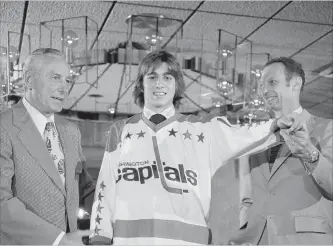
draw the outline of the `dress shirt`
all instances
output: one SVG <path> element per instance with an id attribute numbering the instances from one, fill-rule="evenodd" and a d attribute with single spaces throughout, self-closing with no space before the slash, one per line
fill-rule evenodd
<path id="1" fill-rule="evenodd" d="M 49 118 L 45 117 L 42 113 L 35 108 L 24 98 L 22 101 L 25 107 L 33 121 L 42 137 L 44 140 L 44 132 L 46 124 L 48 121 L 49 120 L 53 121 L 54 125 L 54 114 L 52 114 Z M 60 242 L 65 234 L 65 232 L 61 232 L 56 239 L 52 245 L 55 246 L 57 246 Z"/>
<path id="2" fill-rule="evenodd" d="M 292 112 L 295 112 L 299 114 L 301 114 L 303 110 L 303 108 L 301 106 L 299 107 L 295 110 Z"/>
<path id="3" fill-rule="evenodd" d="M 299 113 L 297 114 L 301 114 L 303 110 L 302 106 L 299 106 L 298 108 L 293 111 L 294 112 Z M 281 112 L 275 112 L 274 110 L 274 112 L 276 116 L 281 116 Z M 279 117 L 275 117 L 277 118 Z"/>
<path id="4" fill-rule="evenodd" d="M 41 134 L 42 138 L 44 138 L 44 133 L 46 124 L 50 119 L 53 123 L 54 121 L 54 114 L 53 114 L 48 118 L 35 108 L 24 98 L 22 101 L 29 114 L 37 128 L 39 133 Z"/>

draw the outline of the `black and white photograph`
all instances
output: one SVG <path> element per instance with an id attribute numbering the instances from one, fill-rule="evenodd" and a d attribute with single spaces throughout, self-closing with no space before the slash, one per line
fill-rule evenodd
<path id="1" fill-rule="evenodd" d="M 282 245 L 333 245 L 333 1 L 231 1 L 217 0 L 195 1 L 168 0 L 74 1 L 2 1 L 0 5 L 0 245 Z"/>

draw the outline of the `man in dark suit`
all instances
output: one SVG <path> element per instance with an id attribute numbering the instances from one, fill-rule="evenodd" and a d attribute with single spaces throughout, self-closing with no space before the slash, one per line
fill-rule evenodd
<path id="1" fill-rule="evenodd" d="M 54 49 L 47 48 L 34 51 L 27 59 L 24 66 L 25 95 L 24 99 L 11 108 L 1 113 L 0 118 L 0 206 L 1 221 L 0 226 L 0 244 L 35 244 L 56 245 L 83 244 L 82 236 L 89 235 L 89 231 L 77 231 L 77 214 L 79 206 L 79 186 L 90 190 L 93 185 L 91 177 L 85 170 L 85 160 L 82 153 L 80 132 L 76 125 L 55 114 L 61 111 L 71 81 L 69 80 L 70 70 L 69 66 L 60 52 Z M 79 185 L 79 177 L 84 177 L 82 178 Z"/>
<path id="2" fill-rule="evenodd" d="M 261 153 L 249 157 L 251 179 L 240 179 L 240 191 L 246 191 L 251 186 L 250 192 L 246 192 L 241 200 L 240 215 L 241 229 L 230 239 L 229 243 L 236 244 L 248 243 L 253 244 L 332 244 L 333 239 L 332 210 L 333 189 L 332 138 L 332 120 L 315 117 L 301 107 L 299 98 L 305 82 L 302 65 L 291 59 L 282 57 L 269 61 L 265 66 L 262 76 L 264 94 L 269 107 L 279 116 L 295 112 L 299 113 L 306 124 L 293 135 L 286 135 L 282 129 L 279 134 L 280 144 Z"/>

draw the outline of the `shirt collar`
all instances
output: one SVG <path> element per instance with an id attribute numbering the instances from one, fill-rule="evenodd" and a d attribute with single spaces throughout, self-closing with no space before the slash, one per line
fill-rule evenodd
<path id="1" fill-rule="evenodd" d="M 299 114 L 301 114 L 303 110 L 302 106 L 299 106 L 296 110 L 292 111 Z M 274 117 L 280 117 L 281 116 L 281 112 L 277 113 L 278 112 L 275 112 L 276 116 Z"/>
<path id="2" fill-rule="evenodd" d="M 301 106 L 299 107 L 295 110 L 292 112 L 295 112 L 299 114 L 301 114 L 303 110 L 303 108 Z"/>
<path id="3" fill-rule="evenodd" d="M 46 124 L 49 121 L 53 121 L 54 123 L 54 114 L 53 114 L 49 117 L 48 118 L 46 117 L 39 111 L 34 107 L 33 107 L 24 97 L 22 101 L 29 114 L 37 128 L 39 133 L 40 133 L 43 137 Z"/>
<path id="4" fill-rule="evenodd" d="M 167 118 L 167 119 L 173 117 L 175 113 L 175 109 L 173 105 L 172 105 L 160 113 L 161 114 Z M 147 108 L 148 107 L 144 107 L 143 110 L 143 112 L 144 116 L 148 119 L 155 114 L 157 113 L 153 111 L 152 110 Z"/>

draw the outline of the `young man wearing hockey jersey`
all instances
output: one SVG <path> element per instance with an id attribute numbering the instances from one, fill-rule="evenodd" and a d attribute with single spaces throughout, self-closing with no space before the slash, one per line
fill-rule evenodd
<path id="1" fill-rule="evenodd" d="M 210 204 L 211 180 L 216 170 L 230 159 L 255 148 L 261 150 L 276 142 L 275 135 L 270 133 L 277 129 L 273 129 L 271 121 L 252 128 L 231 126 L 225 117 L 200 118 L 192 115 L 188 116 L 176 112 L 185 86 L 180 66 L 175 57 L 165 51 L 155 51 L 144 57 L 138 68 L 138 74 L 134 91 L 135 102 L 143 108 L 143 112 L 130 118 L 116 122 L 112 125 L 108 134 L 105 152 L 97 184 L 95 200 L 92 211 L 91 228 L 94 232 L 90 240 L 92 244 L 110 244 L 113 239 L 113 244 L 160 244 L 164 245 L 173 244 L 207 244 L 209 240 L 209 231 L 207 227 L 207 217 Z M 293 121 L 285 117 L 274 123 L 281 128 L 290 128 L 285 131 L 293 131 L 298 124 L 296 115 Z"/>

